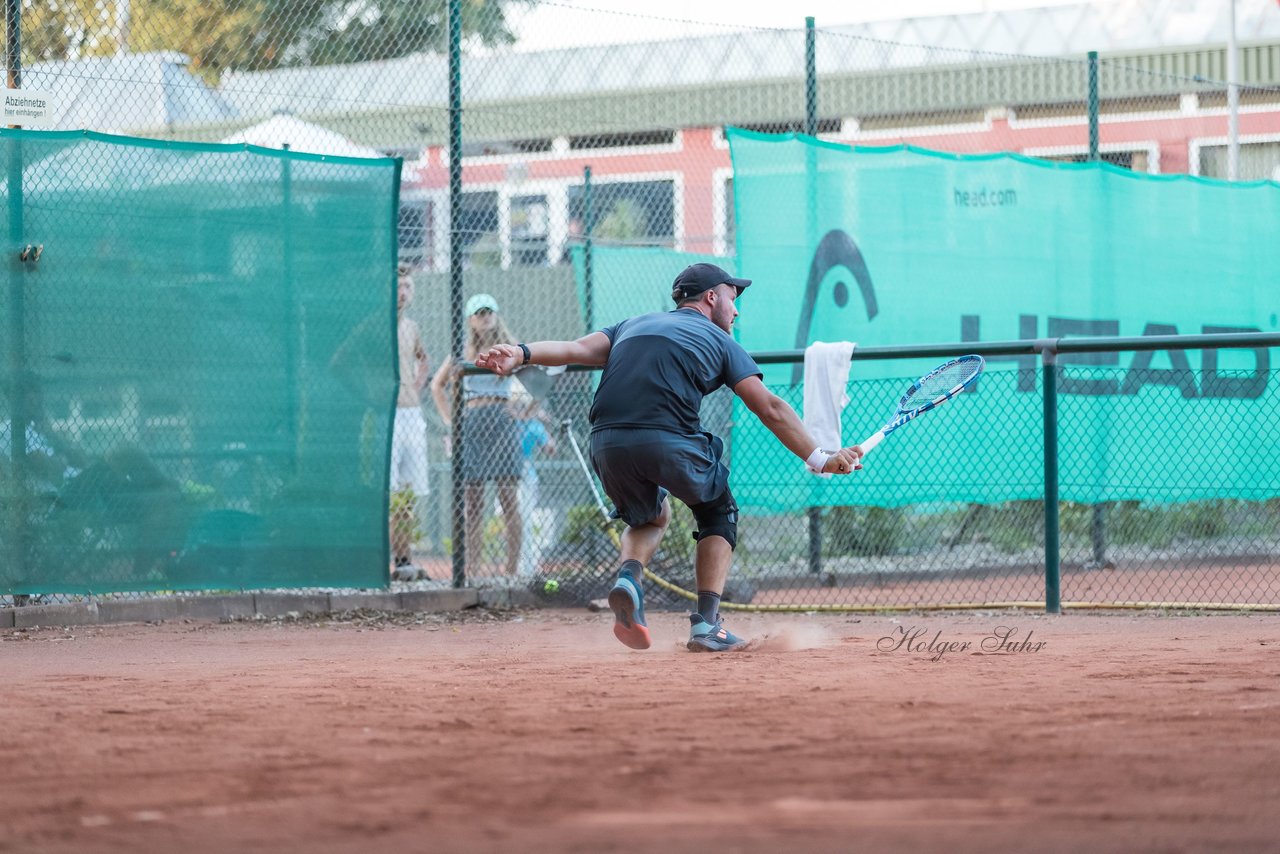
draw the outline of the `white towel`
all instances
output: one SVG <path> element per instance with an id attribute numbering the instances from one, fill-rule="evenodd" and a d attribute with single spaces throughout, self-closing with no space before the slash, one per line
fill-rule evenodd
<path id="1" fill-rule="evenodd" d="M 807 429 L 822 449 L 836 450 L 842 447 L 841 412 L 850 399 L 847 390 L 852 354 L 857 344 L 846 342 L 815 342 L 805 349 L 804 364 L 804 408 L 803 420 Z"/>

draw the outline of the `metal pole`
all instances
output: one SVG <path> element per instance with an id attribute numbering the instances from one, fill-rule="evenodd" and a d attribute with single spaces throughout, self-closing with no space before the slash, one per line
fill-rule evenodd
<path id="1" fill-rule="evenodd" d="M 1057 354 L 1051 345 L 1042 349 L 1044 388 L 1043 411 L 1044 455 L 1045 589 L 1045 601 L 1046 613 L 1057 614 L 1061 612 L 1059 533 L 1058 436 L 1057 393 Z"/>
<path id="2" fill-rule="evenodd" d="M 7 89 L 21 89 L 21 0 L 5 0 Z"/>
<path id="3" fill-rule="evenodd" d="M 464 356 L 463 279 L 463 246 L 460 231 L 462 182 L 461 24 L 461 0 L 449 0 L 449 42 L 448 53 L 449 75 L 449 180 L 451 353 L 455 366 L 461 366 Z M 454 587 L 464 587 L 466 582 L 466 529 L 464 487 L 460 474 L 460 463 L 464 452 L 462 429 L 462 382 L 460 377 L 453 385 L 451 438 L 453 453 L 452 502 L 452 582 Z"/>
<path id="4" fill-rule="evenodd" d="M 808 557 L 808 569 L 811 574 L 821 574 L 823 566 L 822 559 L 822 548 L 823 540 L 821 507 L 812 506 L 807 509 L 808 533 L 809 550 Z"/>
<path id="5" fill-rule="evenodd" d="M 585 330 L 588 334 L 594 331 L 594 281 L 593 258 L 593 226 L 594 220 L 591 166 L 586 164 L 583 171 L 584 177 L 583 199 L 584 265 L 584 310 Z"/>
<path id="6" fill-rule="evenodd" d="M 805 58 L 806 80 L 806 108 L 805 133 L 810 136 L 817 136 L 817 90 L 816 67 L 816 41 L 815 18 L 811 16 L 806 18 Z"/>
<path id="7" fill-rule="evenodd" d="M 1106 556 L 1106 504 L 1100 503 L 1093 505 L 1091 533 L 1092 541 L 1092 564 L 1098 568 L 1105 568 L 1108 563 Z"/>
<path id="8" fill-rule="evenodd" d="M 1235 0 L 1228 0 L 1229 18 L 1227 55 L 1228 111 L 1228 151 L 1227 176 L 1230 181 L 1238 181 L 1239 173 L 1239 108 L 1238 63 L 1236 32 Z"/>
<path id="9" fill-rule="evenodd" d="M 1090 162 L 1096 162 L 1099 158 L 1099 108 L 1098 51 L 1088 51 L 1088 141 Z M 1094 504 L 1092 508 L 1092 537 L 1095 560 L 1101 566 L 1102 558 L 1098 557 L 1105 554 L 1105 507 L 1101 504 Z"/>
<path id="10" fill-rule="evenodd" d="M 283 319 L 289 329 L 285 341 L 285 374 L 287 386 L 286 397 L 286 426 L 289 431 L 290 461 L 290 472 L 296 472 L 300 450 L 299 418 L 301 390 L 298 375 L 298 368 L 302 332 L 295 289 L 294 268 L 293 202 L 292 183 L 292 161 L 289 156 L 290 144 L 286 143 L 281 146 L 285 154 L 281 166 L 283 222 L 282 235 L 284 302 L 285 315 Z"/>
<path id="11" fill-rule="evenodd" d="M 131 0 L 117 0 L 115 21 L 117 34 L 117 56 L 127 56 L 129 49 L 131 26 Z"/>
<path id="12" fill-rule="evenodd" d="M 24 164 L 22 138 L 16 137 L 8 140 L 8 208 L 9 226 L 7 248 L 10 324 L 9 364 L 11 399 L 11 422 L 9 455 L 13 465 L 13 498 L 7 523 L 11 532 L 10 578 L 20 581 L 26 578 L 29 541 L 28 518 L 26 425 L 35 414 L 28 411 L 25 375 L 25 271 L 18 255 L 24 243 Z M 21 0 L 6 0 L 6 51 L 7 89 L 18 89 L 21 85 Z M 26 601 L 26 597 L 15 595 L 15 605 Z"/>
<path id="13" fill-rule="evenodd" d="M 1088 135 L 1089 161 L 1097 161 L 1099 157 L 1099 96 L 1098 73 L 1098 51 L 1088 51 Z"/>
<path id="14" fill-rule="evenodd" d="M 11 532 L 12 553 L 9 557 L 12 579 L 25 579 L 29 537 L 28 529 L 27 424 L 36 414 L 29 411 L 25 364 L 25 274 L 19 253 L 24 241 L 22 139 L 9 139 L 8 144 L 9 229 L 6 251 L 8 267 L 9 301 L 9 374 L 11 398 L 10 433 L 10 446 L 7 451 L 13 466 L 11 515 L 5 522 Z"/>
<path id="15" fill-rule="evenodd" d="M 805 133 L 813 138 L 817 135 L 816 31 L 814 16 L 805 18 Z M 822 524 L 821 507 L 812 506 L 807 509 L 809 546 L 808 555 L 808 569 L 811 574 L 820 574 L 822 570 Z M 810 244 L 815 243 L 817 230 L 816 201 L 816 165 L 813 160 L 813 154 L 810 150 L 806 155 L 806 175 L 809 187 L 808 234 Z"/>

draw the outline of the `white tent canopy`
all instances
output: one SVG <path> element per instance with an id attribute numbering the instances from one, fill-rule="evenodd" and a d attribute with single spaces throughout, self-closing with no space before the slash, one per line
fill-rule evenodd
<path id="1" fill-rule="evenodd" d="M 230 144 L 245 144 L 280 149 L 287 145 L 291 151 L 334 156 L 362 158 L 380 158 L 385 156 L 381 152 L 355 143 L 338 133 L 307 122 L 287 113 L 280 113 L 263 122 L 240 131 L 220 141 Z"/>

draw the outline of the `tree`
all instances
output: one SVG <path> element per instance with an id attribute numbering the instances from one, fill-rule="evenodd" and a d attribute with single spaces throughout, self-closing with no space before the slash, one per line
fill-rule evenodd
<path id="1" fill-rule="evenodd" d="M 29 65 L 38 61 L 90 56 L 110 55 L 116 52 L 118 43 L 115 31 L 116 17 L 112 6 L 93 0 L 53 0 L 49 2 L 34 0 L 23 0 L 21 15 L 21 42 L 23 65 Z"/>
<path id="2" fill-rule="evenodd" d="M 448 0 L 23 0 L 22 32 L 25 62 L 107 55 L 117 52 L 122 37 L 116 23 L 117 3 L 129 3 L 128 49 L 134 52 L 172 50 L 191 57 L 191 69 L 214 82 L 227 69 L 254 71 L 290 66 L 311 66 L 391 59 L 418 52 L 445 52 L 448 42 Z M 509 8 L 531 4 L 535 0 L 462 0 L 462 33 L 466 41 L 494 47 L 515 41 L 506 18 Z"/>
<path id="3" fill-rule="evenodd" d="M 641 205 L 633 199 L 621 198 L 614 202 L 607 214 L 600 219 L 595 229 L 595 237 L 603 241 L 609 241 L 618 244 L 636 243 L 648 237 L 647 216 Z"/>

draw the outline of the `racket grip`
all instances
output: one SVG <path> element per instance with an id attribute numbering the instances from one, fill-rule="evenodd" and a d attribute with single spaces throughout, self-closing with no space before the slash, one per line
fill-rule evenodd
<path id="1" fill-rule="evenodd" d="M 877 432 L 858 445 L 861 449 L 864 457 L 885 438 L 885 434 L 882 430 Z"/>

